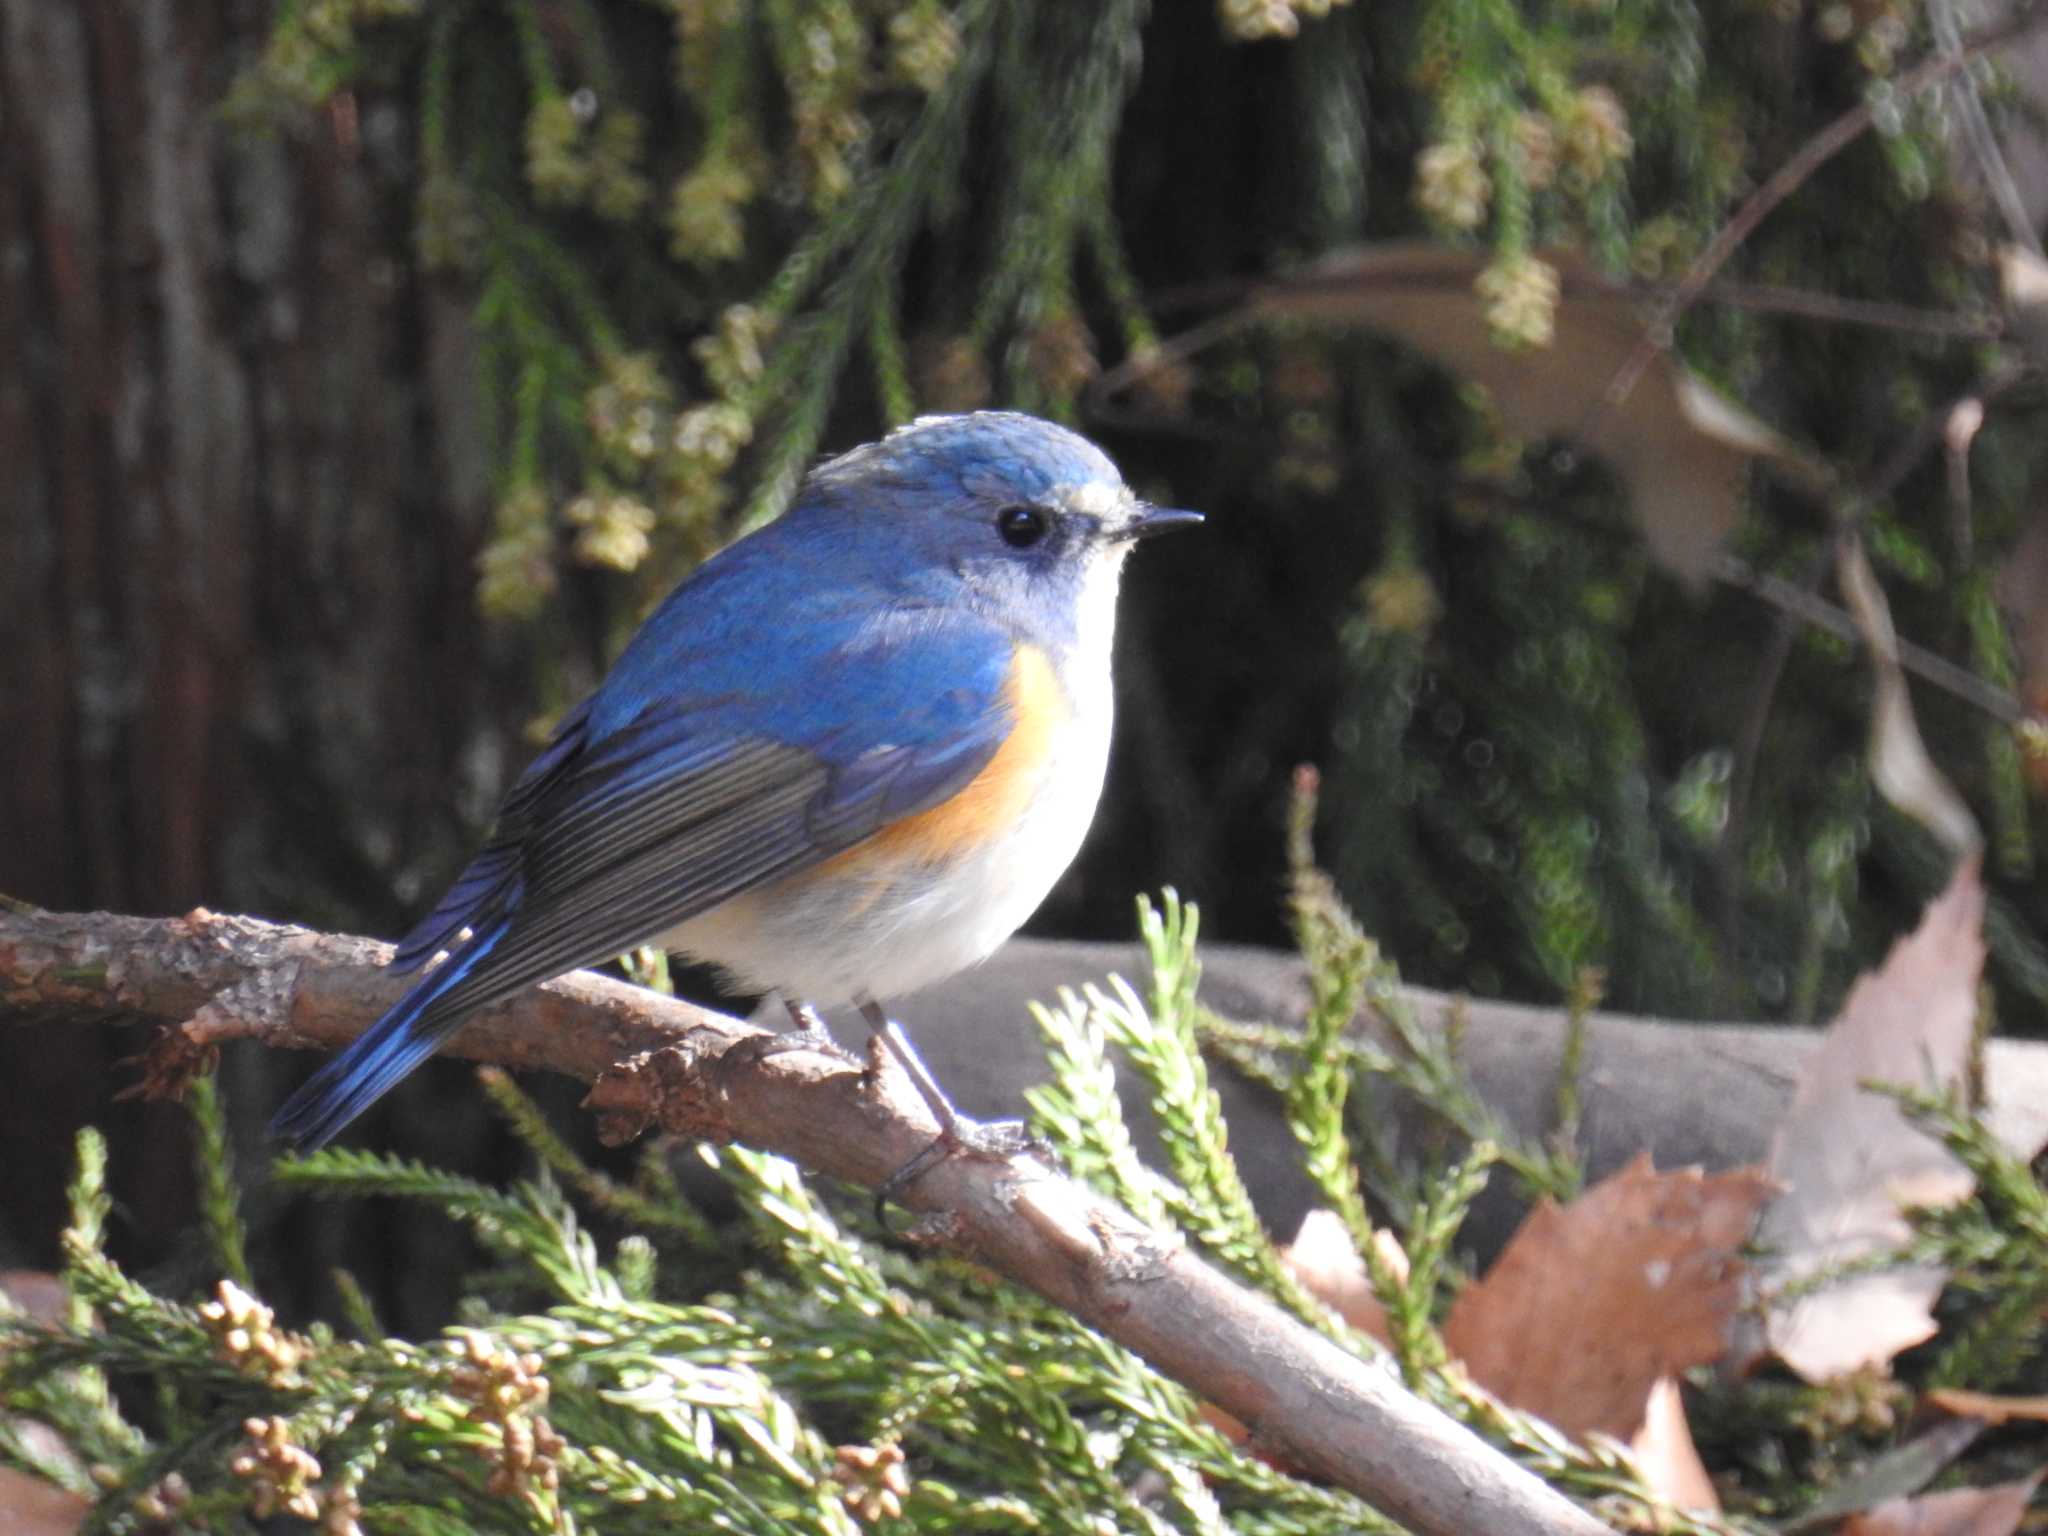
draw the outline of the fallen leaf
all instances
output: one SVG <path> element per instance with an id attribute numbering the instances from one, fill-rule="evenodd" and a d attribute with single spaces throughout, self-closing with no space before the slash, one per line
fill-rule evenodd
<path id="1" fill-rule="evenodd" d="M 54 1274 L 31 1270 L 0 1270 L 0 1297 L 31 1320 L 53 1329 L 63 1327 L 69 1314 L 69 1294 L 61 1279 Z"/>
<path id="2" fill-rule="evenodd" d="M 49 1480 L 17 1469 L 0 1468 L 0 1534 L 12 1536 L 19 1530 L 27 1536 L 39 1536 L 46 1531 L 70 1531 L 77 1527 L 87 1504 Z M 0 1313 L 12 1313 L 46 1329 L 65 1327 L 70 1313 L 70 1294 L 59 1276 L 41 1270 L 0 1270 Z M 17 1445 L 29 1463 L 44 1471 L 65 1470 L 78 1479 L 87 1476 L 87 1469 L 57 1430 L 38 1420 L 0 1415 L 0 1427 Z M 63 1517 L 59 1523 L 49 1523 L 52 1517 Z"/>
<path id="3" fill-rule="evenodd" d="M 0 1465 L 0 1530 L 11 1536 L 67 1536 L 80 1529 L 91 1507 L 86 1499 L 43 1479 Z"/>
<path id="4" fill-rule="evenodd" d="M 1763 1296 L 1827 1269 L 1896 1248 L 1911 1232 L 1901 1207 L 1952 1204 L 1972 1192 L 1971 1176 L 1944 1147 L 1909 1124 L 1893 1101 L 1863 1087 L 1870 1080 L 1952 1087 L 1966 1070 L 1984 953 L 1981 931 L 1984 897 L 1974 859 L 1962 861 L 1948 889 L 1928 907 L 1917 930 L 1896 944 L 1880 969 L 1859 979 L 1807 1066 L 1773 1142 L 1768 1168 L 1788 1189 L 1765 1213 L 1757 1239 L 1771 1254 L 1757 1269 Z M 1739 1366 L 1752 1365 L 1767 1350 L 1811 1382 L 1866 1368 L 1884 1369 L 1894 1357 L 1937 1331 L 1930 1309 L 1946 1278 L 1938 1268 L 1900 1267 L 1851 1277 L 1768 1311 L 1760 1337 L 1752 1329 L 1737 1352 Z"/>
<path id="5" fill-rule="evenodd" d="M 2048 1422 L 2048 1396 L 2011 1397 L 1951 1388 L 1936 1388 L 1922 1394 L 1921 1403 L 1952 1415 L 1979 1420 L 1988 1425 L 1997 1426 L 2013 1421 Z"/>
<path id="6" fill-rule="evenodd" d="M 1387 1344 L 1391 1338 L 1386 1312 L 1374 1293 L 1366 1267 L 1341 1218 L 1330 1210 L 1318 1208 L 1307 1213 L 1293 1242 L 1280 1251 L 1280 1259 L 1310 1293 L 1339 1314 L 1349 1326 Z M 1382 1229 L 1372 1233 L 1376 1249 L 1397 1274 L 1407 1274 L 1407 1258 L 1393 1234 Z"/>
<path id="7" fill-rule="evenodd" d="M 1833 1529 L 1837 1520 L 1916 1493 L 1965 1452 L 1984 1433 L 1985 1425 L 1975 1420 L 1951 1420 L 1938 1423 L 1904 1444 L 1882 1452 L 1831 1485 L 1811 1506 L 1779 1527 L 1785 1536 L 1798 1536 L 1824 1528 Z"/>
<path id="8" fill-rule="evenodd" d="M 1871 657 L 1875 680 L 1869 751 L 1873 783 L 1888 802 L 1920 823 L 1956 857 L 1974 855 L 1982 846 L 1982 835 L 1974 814 L 1927 752 L 1915 719 L 1887 599 L 1870 566 L 1860 537 L 1847 537 L 1838 544 L 1837 576 L 1847 607 Z"/>
<path id="9" fill-rule="evenodd" d="M 1641 1426 L 1629 1444 L 1638 1472 L 1649 1487 L 1674 1508 L 1694 1512 L 1720 1513 L 1720 1500 L 1690 1434 L 1677 1378 L 1665 1375 L 1652 1385 Z"/>
<path id="10" fill-rule="evenodd" d="M 1776 1187 L 1759 1169 L 1704 1175 L 1697 1168 L 1658 1174 L 1646 1153 L 1563 1208 L 1546 1199 L 1527 1218 L 1485 1277 L 1461 1291 L 1445 1323 L 1445 1342 L 1482 1387 L 1576 1436 L 1598 1431 L 1627 1442 L 1639 1429 L 1657 1380 L 1720 1358 L 1742 1290 L 1741 1246 Z"/>
<path id="11" fill-rule="evenodd" d="M 1985 1488 L 1964 1488 L 1888 1501 L 1845 1521 L 1838 1536 L 2011 1536 L 2017 1529 L 2043 1473 L 2024 1480 Z"/>
<path id="12" fill-rule="evenodd" d="M 1251 302 L 1258 314 L 1323 318 L 1385 332 L 1487 389 L 1508 426 L 1527 437 L 1568 437 L 1608 461 L 1622 482 L 1650 552 L 1659 563 L 1697 586 L 1709 576 L 1713 555 L 1738 522 L 1752 459 L 1770 460 L 1802 484 L 1825 485 L 1828 471 L 1786 439 L 1715 391 L 1663 349 L 1624 400 L 1606 405 L 1608 385 L 1637 351 L 1646 327 L 1630 294 L 1574 252 L 1540 252 L 1561 278 L 1554 339 L 1548 346 L 1507 350 L 1495 343 L 1473 285 L 1489 260 L 1484 253 L 1417 242 L 1397 242 L 1337 253 L 1306 271 L 1258 289 Z"/>

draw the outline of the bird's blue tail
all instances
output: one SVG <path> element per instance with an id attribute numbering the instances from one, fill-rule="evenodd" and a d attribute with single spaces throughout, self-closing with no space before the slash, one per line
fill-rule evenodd
<path id="1" fill-rule="evenodd" d="M 484 925 L 418 982 L 366 1032 L 329 1061 L 280 1107 L 269 1128 L 272 1136 L 310 1151 L 325 1144 L 424 1061 L 465 1017 L 466 1007 L 445 1018 L 436 1016 L 433 1005 L 470 974 L 502 939 L 510 923 L 509 912 Z"/>

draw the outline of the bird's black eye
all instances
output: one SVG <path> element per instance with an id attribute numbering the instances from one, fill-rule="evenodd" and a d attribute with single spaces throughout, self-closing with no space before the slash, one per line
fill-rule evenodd
<path id="1" fill-rule="evenodd" d="M 1003 508 L 997 515 L 996 525 L 1001 538 L 1014 549 L 1025 549 L 1040 542 L 1049 530 L 1051 522 L 1050 516 L 1043 508 L 1027 505 L 1011 505 Z"/>

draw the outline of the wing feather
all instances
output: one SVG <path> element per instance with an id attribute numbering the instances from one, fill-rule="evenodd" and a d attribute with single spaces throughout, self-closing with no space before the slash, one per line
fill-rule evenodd
<path id="1" fill-rule="evenodd" d="M 418 1029 L 444 1031 L 468 1013 L 567 970 L 608 960 L 749 889 L 801 871 L 857 843 L 888 822 L 942 802 L 974 778 L 999 748 L 1012 726 L 996 668 L 983 666 L 982 686 L 925 693 L 922 710 L 893 720 L 895 740 L 849 755 L 835 752 L 846 727 L 812 725 L 802 746 L 757 733 L 768 726 L 725 698 L 648 711 L 609 737 L 547 761 L 545 781 L 523 781 L 513 794 L 520 824 L 500 829 L 518 838 L 515 858 L 492 885 L 486 878 L 504 857 L 495 845 L 484 850 L 459 883 L 487 894 L 456 928 L 502 915 L 489 898 L 500 890 L 517 890 L 502 936 L 481 963 L 419 1012 Z"/>
<path id="2" fill-rule="evenodd" d="M 606 689 L 572 713 L 508 795 L 491 839 L 393 956 L 395 968 L 415 969 L 443 948 L 451 957 L 419 979 L 378 1025 L 331 1062 L 280 1110 L 277 1127 L 314 1145 L 324 1141 L 399 1080 L 472 1012 L 543 980 L 617 955 L 756 887 L 799 872 L 863 840 L 889 822 L 942 803 L 971 781 L 1002 746 L 1014 724 L 1008 689 L 1013 647 L 1004 634 L 976 621 L 918 619 L 873 644 L 820 658 L 802 690 L 664 695 L 629 711 Z"/>
<path id="3" fill-rule="evenodd" d="M 423 1027 L 466 1013 L 568 970 L 610 959 L 743 891 L 803 868 L 826 855 L 807 833 L 802 809 L 824 789 L 829 773 L 817 759 L 798 749 L 782 748 L 778 755 L 753 751 L 756 779 L 746 798 L 711 816 L 641 838 L 607 864 L 580 872 L 574 882 L 560 883 L 560 871 L 539 866 L 490 961 L 452 988 L 422 1015 Z"/>

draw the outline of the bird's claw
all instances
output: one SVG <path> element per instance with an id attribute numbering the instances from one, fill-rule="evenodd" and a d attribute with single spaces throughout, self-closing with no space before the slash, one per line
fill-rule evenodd
<path id="1" fill-rule="evenodd" d="M 1053 1162 L 1053 1149 L 1022 1120 L 979 1122 L 955 1115 L 924 1148 L 890 1175 L 876 1188 L 875 1207 L 878 1220 L 886 1227 L 886 1208 L 932 1169 L 957 1156 L 1004 1163 L 1022 1154 Z"/>

